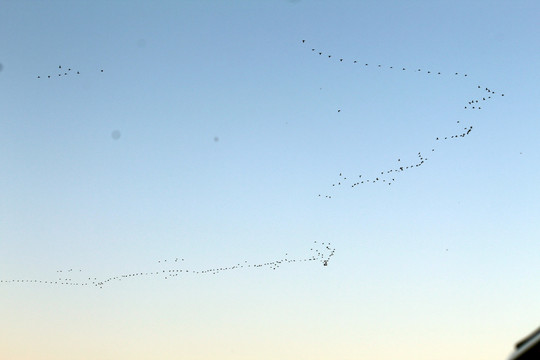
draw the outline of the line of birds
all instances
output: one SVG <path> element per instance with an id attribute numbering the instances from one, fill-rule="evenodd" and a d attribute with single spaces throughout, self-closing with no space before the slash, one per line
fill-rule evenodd
<path id="1" fill-rule="evenodd" d="M 332 248 L 330 243 L 318 243 L 314 240 L 314 246 L 310 249 L 314 254 L 304 258 L 290 258 L 286 252 L 283 258 L 262 263 L 252 264 L 246 261 L 229 266 L 214 267 L 206 269 L 181 268 L 176 265 L 183 263 L 184 258 L 166 259 L 158 260 L 157 263 L 163 267 L 156 271 L 140 271 L 111 276 L 104 278 L 92 277 L 77 280 L 73 280 L 76 274 L 84 275 L 81 268 L 73 273 L 73 269 L 63 270 L 57 270 L 56 273 L 71 273 L 66 276 L 47 280 L 29 279 L 20 279 L 0 280 L 0 284 L 19 284 L 23 283 L 71 286 L 93 286 L 100 289 L 115 282 L 125 280 L 138 278 L 161 277 L 165 279 L 176 277 L 183 274 L 211 274 L 215 275 L 221 272 L 244 269 L 250 269 L 267 268 L 272 270 L 276 270 L 286 264 L 301 263 L 317 261 L 323 264 L 323 266 L 328 266 L 329 261 L 335 252 L 335 248 Z"/>
<path id="2" fill-rule="evenodd" d="M 72 69 L 68 67 L 66 71 L 65 67 L 62 74 L 62 65 L 59 65 L 58 68 L 61 71 L 56 75 L 59 77 L 64 76 L 68 76 L 69 74 L 80 75 L 80 71 L 73 71 L 72 73 Z M 47 75 L 46 78 L 50 79 L 56 77 L 53 75 Z M 42 77 L 41 75 L 37 75 L 37 78 L 39 79 L 43 78 Z M 100 69 L 100 72 L 102 73 L 105 71 L 102 69 Z M 44 79 L 46 77 L 44 76 L 43 76 Z"/>
<path id="3" fill-rule="evenodd" d="M 345 186 L 349 186 L 353 188 L 362 184 L 372 184 L 380 182 L 390 185 L 395 181 L 395 174 L 399 173 L 422 166 L 429 159 L 424 157 L 418 152 L 419 161 L 405 166 L 400 166 L 384 170 L 367 178 L 361 174 L 358 174 L 352 177 L 346 177 L 340 171 L 338 180 L 332 184 L 333 188 Z M 471 100 L 467 100 L 467 104 L 463 108 L 467 110 L 482 110 L 481 104 L 488 101 L 492 100 L 496 94 L 505 97 L 503 93 L 499 94 L 487 87 L 477 85 L 477 89 L 487 92 L 487 94 Z M 361 62 L 357 60 L 346 60 L 343 58 L 334 57 L 330 54 L 327 54 L 314 48 L 311 48 L 312 53 L 332 59 L 336 59 L 338 63 L 346 62 L 356 64 L 364 64 L 363 67 L 370 67 L 369 63 Z M 471 133 L 473 126 L 463 128 L 462 133 L 435 138 L 436 143 L 441 143 L 442 141 L 463 138 Z M 401 71 L 410 71 L 405 67 L 385 66 L 377 63 L 376 69 L 401 69 Z M 443 74 L 439 71 L 433 71 L 429 70 L 425 71 L 423 69 L 417 68 L 414 72 L 419 73 L 432 74 L 437 76 Z M 328 194 L 323 196 L 323 194 L 318 194 L 318 197 L 323 197 L 331 200 L 332 195 Z M 460 76 L 460 73 L 454 71 L 453 76 Z M 435 146 L 433 146 L 430 152 L 435 152 Z M 302 40 L 302 44 L 306 44 L 306 40 Z M 341 109 L 337 109 L 337 113 L 341 113 Z M 465 77 L 468 77 L 468 74 L 461 74 Z M 459 119 L 455 123 L 460 124 Z M 398 158 L 398 163 L 402 160 Z"/>

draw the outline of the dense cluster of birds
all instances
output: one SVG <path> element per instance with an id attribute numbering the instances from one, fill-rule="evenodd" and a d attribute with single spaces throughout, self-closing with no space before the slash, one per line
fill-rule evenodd
<path id="1" fill-rule="evenodd" d="M 174 258 L 157 260 L 157 264 L 162 267 L 157 270 L 147 271 L 138 271 L 103 277 L 92 276 L 88 277 L 82 269 L 62 269 L 56 270 L 56 277 L 52 279 L 18 279 L 0 280 L 0 284 L 42 284 L 50 286 L 88 286 L 102 289 L 104 286 L 111 285 L 116 282 L 142 278 L 153 278 L 160 277 L 164 279 L 169 279 L 186 274 L 186 276 L 201 275 L 216 275 L 222 272 L 252 269 L 263 269 L 276 270 L 285 265 L 313 262 L 318 262 L 327 267 L 329 262 L 335 252 L 330 243 L 318 243 L 315 240 L 311 249 L 312 255 L 304 258 L 296 258 L 290 257 L 286 252 L 283 258 L 273 260 L 261 263 L 249 263 L 246 259 L 242 262 L 231 265 L 201 269 L 192 268 L 183 266 L 185 258 Z"/>
<path id="2" fill-rule="evenodd" d="M 62 68 L 62 65 L 60 65 L 59 64 L 57 73 L 45 75 L 37 75 L 38 80 L 39 79 L 44 78 L 50 79 L 52 78 L 65 76 L 72 75 L 79 75 L 82 73 L 79 71 L 75 71 L 68 67 L 69 68 Z M 102 69 L 100 69 L 100 72 L 102 73 L 105 71 Z"/>
<path id="3" fill-rule="evenodd" d="M 334 188 L 339 187 L 349 187 L 353 188 L 363 184 L 369 184 L 382 183 L 390 185 L 396 180 L 395 175 L 411 169 L 417 168 L 425 164 L 428 158 L 422 156 L 421 152 L 418 152 L 418 160 L 402 166 L 398 164 L 368 176 L 364 174 L 356 174 L 352 176 L 345 176 L 341 171 L 335 182 L 330 185 Z M 315 48 L 311 48 L 311 52 L 317 56 L 329 59 L 337 63 L 349 63 L 356 64 L 362 67 L 372 67 L 378 69 L 390 69 L 398 71 L 410 71 L 428 76 L 441 76 L 444 72 L 415 68 L 411 69 L 406 67 L 377 64 L 373 65 L 354 59 L 346 59 L 328 54 Z M 474 99 L 468 99 L 464 105 L 464 110 L 482 110 L 482 105 L 492 100 L 497 96 L 504 97 L 504 94 L 496 92 L 485 86 L 477 85 L 477 90 L 481 89 L 485 94 Z M 463 138 L 470 134 L 473 129 L 473 125 L 457 130 L 457 133 L 444 136 L 435 137 L 435 143 Z M 454 77 L 468 77 L 468 73 L 450 72 L 448 74 Z M 319 194 L 317 196 L 331 199 L 333 195 L 325 194 L 327 195 Z M 435 152 L 436 146 L 431 147 L 431 152 Z M 302 40 L 302 44 L 306 44 L 306 40 Z M 337 113 L 341 113 L 341 109 L 337 109 Z M 399 164 L 401 159 L 396 159 Z M 460 124 L 459 119 L 455 123 Z"/>

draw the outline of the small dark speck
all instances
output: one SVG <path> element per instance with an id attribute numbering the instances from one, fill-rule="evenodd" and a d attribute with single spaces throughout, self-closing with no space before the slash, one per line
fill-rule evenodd
<path id="1" fill-rule="evenodd" d="M 100 71 L 103 72 L 103 69 Z"/>
<path id="2" fill-rule="evenodd" d="M 118 140 L 121 136 L 121 132 L 119 130 L 115 130 L 111 133 L 111 137 L 115 140 Z"/>
<path id="3" fill-rule="evenodd" d="M 218 142 L 219 141 L 219 137 L 214 137 L 214 142 Z"/>
<path id="4" fill-rule="evenodd" d="M 0 62 L 0 73 L 3 69 L 3 66 Z"/>

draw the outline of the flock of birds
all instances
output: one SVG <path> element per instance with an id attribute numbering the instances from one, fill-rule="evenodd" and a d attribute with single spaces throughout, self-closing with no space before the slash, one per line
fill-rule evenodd
<path id="1" fill-rule="evenodd" d="M 71 69 L 72 68 L 67 68 L 67 70 L 62 68 L 62 64 L 58 66 L 59 71 L 57 75 L 58 77 L 72 75 L 79 75 L 81 74 L 80 71 L 76 71 Z M 39 79 L 44 78 L 52 79 L 50 78 L 55 78 L 55 75 L 48 75 L 45 77 L 46 76 L 37 75 L 38 80 Z M 102 73 L 105 71 L 102 69 L 99 71 Z"/>
<path id="2" fill-rule="evenodd" d="M 425 164 L 429 159 L 418 152 L 418 160 L 405 164 L 401 164 L 401 159 L 397 159 L 398 164 L 370 175 L 358 174 L 347 176 L 340 172 L 338 177 L 335 182 L 331 185 L 334 189 L 338 187 L 348 187 L 353 188 L 365 184 L 369 184 L 382 183 L 390 185 L 396 181 L 396 175 L 409 170 L 417 168 Z M 441 76 L 443 73 L 439 71 L 426 70 L 418 68 L 410 70 L 405 67 L 398 67 L 379 64 L 373 65 L 353 59 L 346 59 L 327 54 L 322 51 L 315 48 L 311 48 L 311 52 L 317 56 L 333 60 L 338 63 L 349 63 L 356 64 L 363 67 L 374 67 L 377 69 L 390 69 L 400 71 L 412 71 L 416 73 L 421 73 L 427 76 Z M 467 99 L 464 105 L 464 110 L 482 110 L 482 105 L 492 100 L 498 96 L 504 97 L 504 94 L 496 92 L 485 86 L 477 85 L 476 90 L 481 89 L 482 95 L 472 99 Z M 438 143 L 455 140 L 468 136 L 474 128 L 472 126 L 457 128 L 456 133 L 443 136 L 435 137 L 435 142 Z M 448 73 L 455 77 L 461 76 L 468 77 L 466 73 L 461 74 L 457 72 Z M 318 197 L 332 199 L 332 194 L 318 194 Z M 436 152 L 436 146 L 432 146 L 431 152 Z M 302 44 L 306 45 L 306 40 L 302 40 Z M 337 109 L 337 113 L 341 113 L 341 109 Z M 456 123 L 460 123 L 459 119 Z"/>
<path id="3" fill-rule="evenodd" d="M 329 261 L 335 252 L 330 243 L 318 243 L 315 240 L 311 249 L 313 255 L 302 258 L 292 258 L 286 252 L 283 258 L 273 260 L 261 263 L 250 263 L 246 260 L 242 263 L 237 263 L 233 265 L 216 267 L 203 269 L 195 269 L 182 266 L 185 259 L 177 257 L 173 259 L 166 259 L 158 260 L 157 263 L 162 268 L 156 269 L 132 272 L 103 277 L 89 276 L 85 274 L 82 269 L 64 269 L 56 270 L 56 277 L 47 279 L 18 279 L 0 280 L 0 284 L 41 284 L 49 286 L 62 286 L 83 287 L 92 286 L 101 289 L 106 286 L 122 281 L 126 281 L 143 278 L 153 278 L 160 277 L 165 279 L 169 279 L 186 274 L 185 276 L 204 275 L 215 275 L 222 272 L 240 270 L 265 268 L 271 270 L 276 270 L 284 265 L 314 262 L 320 262 L 324 267 L 328 265 Z"/>
<path id="4" fill-rule="evenodd" d="M 283 258 L 262 263 L 252 264 L 246 261 L 232 265 L 202 269 L 194 269 L 181 266 L 184 262 L 184 258 L 165 259 L 156 261 L 162 268 L 158 270 L 133 272 L 99 278 L 85 275 L 82 269 L 56 270 L 58 278 L 44 280 L 32 279 L 18 279 L 0 280 L 0 284 L 14 284 L 25 283 L 67 286 L 93 286 L 101 289 L 116 282 L 140 278 L 161 277 L 168 279 L 185 274 L 195 275 L 218 274 L 222 272 L 245 269 L 253 269 L 264 268 L 275 270 L 286 264 L 311 262 L 315 261 L 327 266 L 331 257 L 334 255 L 335 249 L 330 247 L 330 243 L 322 243 L 318 244 L 315 240 L 314 244 L 318 245 L 321 249 L 312 248 L 313 255 L 303 258 L 290 258 L 287 253 Z M 417 168 L 425 164 L 429 159 L 418 151 L 416 160 L 405 163 L 399 158 L 396 165 L 371 175 L 357 174 L 353 176 L 348 176 L 340 172 L 337 180 L 332 184 L 332 188 L 347 187 L 355 188 L 359 185 L 381 183 L 390 185 L 395 181 L 398 174 Z M 401 71 L 413 71 L 417 73 L 423 73 L 430 76 L 440 76 L 441 72 L 421 69 L 409 70 L 404 67 L 384 66 L 380 64 L 373 65 L 355 60 L 348 60 L 311 48 L 312 53 L 319 56 L 334 60 L 339 63 L 348 62 L 366 67 L 393 69 Z M 477 98 L 465 100 L 464 110 L 482 110 L 482 105 L 492 100 L 497 96 L 505 96 L 478 84 L 477 88 L 485 93 Z M 435 137 L 435 143 L 467 137 L 471 132 L 474 126 L 459 127 L 456 133 L 445 136 Z M 75 71 L 70 68 L 64 69 L 59 64 L 57 77 L 72 75 L 80 75 L 80 71 Z M 120 132 L 116 130 L 110 135 L 116 140 L 121 136 Z M 449 73 L 454 76 L 460 76 L 467 77 L 469 74 Z M 45 75 L 48 80 L 56 75 Z M 333 195 L 324 195 L 325 198 L 331 199 Z M 45 78 L 45 76 L 37 75 L 38 79 Z M 215 137 L 213 141 L 218 142 L 219 138 Z M 434 152 L 436 148 L 432 147 L 430 152 Z M 302 44 L 306 44 L 306 40 L 302 40 Z M 341 109 L 336 110 L 339 114 Z M 323 197 L 320 193 L 318 197 Z"/>

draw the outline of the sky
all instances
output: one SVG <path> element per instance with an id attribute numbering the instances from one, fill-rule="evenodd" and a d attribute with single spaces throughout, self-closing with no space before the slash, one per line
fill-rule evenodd
<path id="1" fill-rule="evenodd" d="M 540 295 L 539 169 L 539 47 L 538 1 L 428 1 L 263 0 L 108 1 L 7 1 L 0 3 L 0 341 L 0 354 L 7 359 L 375 359 L 505 359 L 519 340 L 538 327 Z"/>

